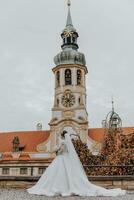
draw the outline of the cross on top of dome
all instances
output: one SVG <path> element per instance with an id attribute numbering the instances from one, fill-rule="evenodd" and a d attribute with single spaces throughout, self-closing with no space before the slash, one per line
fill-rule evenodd
<path id="1" fill-rule="evenodd" d="M 67 2 L 68 7 L 69 6 L 71 6 L 71 1 L 69 0 Z"/>

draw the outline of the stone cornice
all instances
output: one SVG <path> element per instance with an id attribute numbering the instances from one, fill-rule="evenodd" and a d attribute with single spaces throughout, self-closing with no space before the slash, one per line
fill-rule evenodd
<path id="1" fill-rule="evenodd" d="M 76 64 L 61 64 L 63 65 L 59 65 L 53 68 L 52 69 L 52 70 L 55 74 L 55 70 L 56 71 L 63 68 L 63 69 L 66 68 L 78 68 L 85 71 L 85 75 L 86 73 L 87 75 L 88 71 L 87 67 L 82 65 Z"/>
<path id="2" fill-rule="evenodd" d="M 54 108 L 53 106 L 52 111 L 60 111 L 64 112 L 65 111 L 72 111 L 81 110 L 85 109 L 86 110 L 84 105 L 82 106 L 78 106 L 73 108 L 67 109 L 69 108 L 65 109 L 67 108 L 55 107 Z"/>
<path id="3" fill-rule="evenodd" d="M 88 125 L 88 121 L 80 121 L 73 119 L 72 119 L 66 118 L 68 119 L 63 119 L 59 121 L 55 122 L 53 122 L 51 123 L 50 121 L 49 125 L 52 126 L 56 126 L 60 124 L 60 123 L 67 122 L 73 122 L 80 125 Z"/>

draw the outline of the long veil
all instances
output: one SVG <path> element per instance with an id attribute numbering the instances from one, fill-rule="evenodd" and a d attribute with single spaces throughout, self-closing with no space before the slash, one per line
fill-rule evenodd
<path id="1" fill-rule="evenodd" d="M 67 169 L 68 173 L 68 179 L 71 190 L 70 192 L 73 191 L 72 193 L 78 194 L 83 196 L 83 195 L 87 194 L 87 190 L 89 194 L 89 188 L 92 184 L 89 182 L 83 167 L 77 154 L 73 144 L 71 140 L 71 138 L 69 134 L 66 134 L 65 137 L 65 142 L 67 147 L 68 153 L 68 154 L 65 160 L 67 161 L 66 164 Z"/>
<path id="2" fill-rule="evenodd" d="M 83 167 L 76 152 L 70 136 L 69 134 L 65 134 L 65 139 L 63 143 L 66 150 L 63 154 L 57 156 L 54 160 L 49 166 L 36 184 L 36 185 L 29 189 L 28 190 L 29 194 L 34 194 L 50 196 L 54 196 L 60 194 L 63 196 L 69 196 L 73 194 L 81 196 L 115 196 L 125 194 L 125 192 L 120 189 L 107 190 L 104 188 L 94 185 L 93 184 L 89 182 Z"/>
<path id="3" fill-rule="evenodd" d="M 69 158 L 70 158 L 70 161 L 73 167 L 74 165 L 76 167 L 77 165 L 77 170 L 79 167 L 79 170 L 82 170 L 80 171 L 86 175 L 81 162 L 80 161 L 79 156 L 78 158 L 78 154 L 77 154 L 71 139 L 71 135 L 69 134 L 65 134 L 65 141 L 67 146 Z"/>
<path id="4" fill-rule="evenodd" d="M 68 152 L 68 162 L 70 162 L 69 166 L 68 164 L 67 164 L 69 171 L 68 175 L 69 183 L 71 187 L 72 191 L 81 196 L 112 196 L 123 195 L 127 192 L 119 188 L 115 189 L 110 189 L 108 190 L 99 186 L 92 184 L 88 179 L 81 162 L 77 154 L 73 144 L 71 138 L 69 134 L 66 134 L 65 137 L 65 142 L 67 146 Z"/>

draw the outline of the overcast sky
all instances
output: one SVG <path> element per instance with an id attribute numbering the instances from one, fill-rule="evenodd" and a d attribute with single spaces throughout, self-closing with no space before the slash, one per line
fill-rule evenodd
<path id="1" fill-rule="evenodd" d="M 67 13 L 66 0 L 0 0 L 0 131 L 35 130 L 38 122 L 43 123 L 43 129 L 49 129 L 48 123 L 51 118 L 51 107 L 53 106 L 54 84 L 54 76 L 51 70 L 54 67 L 53 58 L 60 50 L 60 46 L 62 42 L 60 35 L 65 26 Z M 106 116 L 111 109 L 111 97 L 114 96 L 115 102 L 115 109 L 119 114 L 123 121 L 123 126 L 134 126 L 134 0 L 72 0 L 72 8 L 71 8 L 73 23 L 79 34 L 79 50 L 86 55 L 87 66 L 89 71 L 87 75 L 87 108 L 89 115 L 89 127 L 101 127 L 101 122 Z"/>

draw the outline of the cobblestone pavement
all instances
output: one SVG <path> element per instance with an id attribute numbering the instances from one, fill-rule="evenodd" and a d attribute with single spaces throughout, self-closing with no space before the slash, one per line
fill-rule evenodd
<path id="1" fill-rule="evenodd" d="M 125 196 L 113 197 L 84 197 L 86 198 L 82 197 L 83 198 L 77 197 L 65 197 L 67 198 L 60 197 L 56 197 L 50 198 L 43 196 L 29 195 L 25 190 L 11 189 L 7 190 L 9 189 L 0 189 L 0 200 L 134 200 L 134 191 L 130 191 L 129 193 L 129 190 Z"/>

